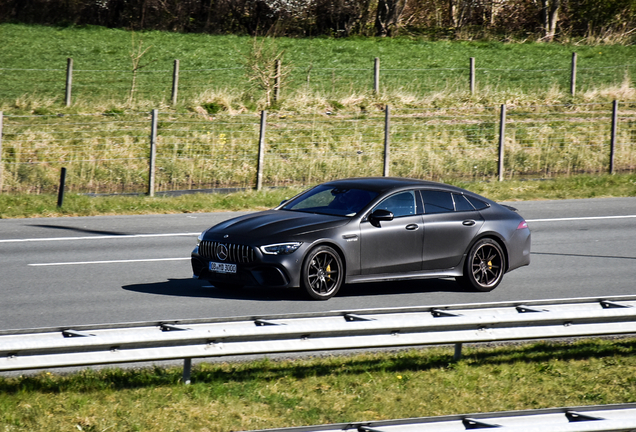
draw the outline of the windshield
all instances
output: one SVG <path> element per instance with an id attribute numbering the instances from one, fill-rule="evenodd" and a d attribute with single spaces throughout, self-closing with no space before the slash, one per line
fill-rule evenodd
<path id="1" fill-rule="evenodd" d="M 293 200 L 283 206 L 281 209 L 322 214 L 351 217 L 355 215 L 374 199 L 379 194 L 368 190 L 349 188 L 340 188 L 329 186 L 321 185 L 305 193 Z"/>

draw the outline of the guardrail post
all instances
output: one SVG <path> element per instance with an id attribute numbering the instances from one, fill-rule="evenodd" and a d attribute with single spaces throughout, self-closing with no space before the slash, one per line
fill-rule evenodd
<path id="1" fill-rule="evenodd" d="M 67 62 L 66 84 L 65 95 L 65 102 L 67 108 L 71 105 L 72 79 L 73 73 L 73 59 L 68 57 Z"/>
<path id="2" fill-rule="evenodd" d="M 613 102 L 612 117 L 611 137 L 610 148 L 609 174 L 614 174 L 614 168 L 615 150 L 617 135 L 617 121 L 618 105 L 618 101 L 614 100 Z"/>
<path id="3" fill-rule="evenodd" d="M 178 95 L 179 73 L 179 69 L 180 63 L 178 59 L 175 59 L 174 62 L 173 74 L 172 93 L 172 104 L 173 106 L 177 104 Z"/>
<path id="4" fill-rule="evenodd" d="M 456 343 L 455 345 L 454 358 L 453 356 L 454 361 L 458 361 L 461 359 L 462 355 L 462 343 Z"/>
<path id="5" fill-rule="evenodd" d="M 185 360 L 184 358 L 183 377 L 183 382 L 186 386 L 187 385 L 191 384 L 191 377 L 192 359 L 190 358 L 186 358 Z"/>
<path id="6" fill-rule="evenodd" d="M 57 208 L 61 208 L 63 204 L 64 196 L 65 185 L 66 171 L 67 171 L 65 167 L 61 167 L 60 181 L 58 193 Z"/>
<path id="7" fill-rule="evenodd" d="M 150 197 L 154 197 L 155 181 L 155 170 L 156 148 L 157 126 L 158 109 L 152 109 L 150 144 L 149 169 L 149 173 L 148 194 Z"/>
<path id="8" fill-rule="evenodd" d="M 577 62 L 577 54 L 575 51 L 573 54 L 572 52 L 571 71 L 571 75 L 570 92 L 573 97 L 575 95 L 576 87 Z"/>
<path id="9" fill-rule="evenodd" d="M 498 180 L 503 182 L 504 176 L 504 156 L 505 134 L 506 112 L 506 104 L 501 105 L 500 120 L 499 143 L 498 168 Z"/>
<path id="10" fill-rule="evenodd" d="M 262 188 L 262 182 L 264 163 L 265 139 L 265 131 L 267 115 L 267 111 L 263 110 L 261 113 L 260 127 L 259 142 L 258 157 L 256 189 L 259 192 Z"/>
<path id="11" fill-rule="evenodd" d="M 377 56 L 374 60 L 374 94 L 379 94 L 380 82 L 380 60 Z"/>
<path id="12" fill-rule="evenodd" d="M 470 83 L 470 90 L 471 94 L 474 94 L 475 88 L 475 58 L 471 56 L 470 61 L 470 71 L 469 75 Z"/>
<path id="13" fill-rule="evenodd" d="M 384 163 L 383 176 L 388 178 L 389 174 L 390 152 L 390 110 L 389 105 L 385 105 L 385 120 L 384 143 Z"/>

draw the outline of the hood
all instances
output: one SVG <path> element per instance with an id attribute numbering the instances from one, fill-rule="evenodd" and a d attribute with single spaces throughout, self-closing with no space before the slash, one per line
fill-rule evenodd
<path id="1" fill-rule="evenodd" d="M 227 235 L 235 241 L 239 239 L 265 239 L 271 237 L 283 241 L 312 232 L 338 227 L 350 222 L 348 218 L 335 216 L 280 210 L 270 210 L 246 215 L 222 222 L 209 229 L 205 235 L 205 239 L 222 235 Z"/>

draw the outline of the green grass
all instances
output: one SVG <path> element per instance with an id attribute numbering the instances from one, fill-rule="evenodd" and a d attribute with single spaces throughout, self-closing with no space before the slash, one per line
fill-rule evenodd
<path id="1" fill-rule="evenodd" d="M 610 100 L 620 100 L 616 161 L 616 171 L 633 172 L 636 168 L 636 124 L 633 103 L 636 99 L 631 70 L 636 46 L 446 41 L 433 42 L 420 38 L 322 38 L 304 39 L 282 38 L 272 41 L 285 51 L 286 63 L 292 66 L 292 79 L 284 89 L 282 99 L 269 109 L 263 179 L 265 186 L 304 186 L 340 177 L 383 174 L 384 106 L 391 106 L 391 175 L 448 181 L 492 179 L 497 173 L 498 113 L 501 102 L 509 106 L 506 136 L 505 177 L 510 179 L 606 172 L 609 164 Z M 11 193 L 54 193 L 62 166 L 68 168 L 67 191 L 95 193 L 145 192 L 148 184 L 149 109 L 159 109 L 156 191 L 225 187 L 250 187 L 255 184 L 259 133 L 258 110 L 265 108 L 263 91 L 249 85 L 242 65 L 254 41 L 250 37 L 127 31 L 94 27 L 53 27 L 1 24 L 0 110 L 4 111 L 1 190 Z M 132 76 L 130 55 L 133 40 L 152 47 L 141 61 L 136 100 L 127 103 Z M 63 106 L 64 70 L 67 56 L 76 61 L 72 107 Z M 173 58 L 181 59 L 180 104 L 169 105 Z M 577 96 L 569 95 L 569 64 L 572 50 L 580 56 Z M 478 83 L 475 95 L 467 92 L 467 58 L 477 57 Z M 373 57 L 381 58 L 383 75 L 380 94 L 371 92 Z"/>
<path id="2" fill-rule="evenodd" d="M 290 188 L 267 188 L 261 191 L 249 190 L 227 194 L 192 194 L 175 197 L 165 196 L 149 197 L 144 195 L 132 196 L 91 196 L 66 193 L 62 208 L 57 208 L 57 195 L 41 194 L 0 194 L 0 218 L 50 217 L 57 216 L 83 216 L 129 214 L 161 214 L 270 209 L 303 189 L 296 187 Z M 616 175 L 582 175 L 533 181 L 505 181 L 472 182 L 452 181 L 448 183 L 466 188 L 496 201 L 507 201 L 612 197 L 636 197 L 636 174 L 618 174 Z"/>
<path id="3" fill-rule="evenodd" d="M 452 348 L 434 348 L 386 353 L 276 361 L 262 360 L 243 363 L 200 364 L 193 369 L 191 386 L 180 384 L 181 368 L 165 368 L 88 370 L 68 375 L 43 373 L 12 378 L 0 378 L 0 427 L 4 431 L 106 431 L 216 431 L 245 430 L 455 414 L 633 402 L 636 398 L 636 339 L 619 339 L 553 343 L 541 342 L 519 345 L 465 347 L 463 360 L 454 363 Z"/>
<path id="4" fill-rule="evenodd" d="M 60 168 L 67 168 L 66 189 L 70 192 L 98 193 L 145 192 L 148 182 L 150 117 L 147 113 L 120 113 L 76 115 L 5 116 L 2 155 L 4 169 L 0 189 L 13 193 L 52 193 L 58 188 Z M 266 186 L 305 186 L 341 177 L 382 175 L 384 162 L 384 115 L 270 113 L 266 127 L 262 182 Z M 497 174 L 499 127 L 498 109 L 472 109 L 421 110 L 404 108 L 391 110 L 390 131 L 390 174 L 396 176 L 449 181 L 493 179 Z M 227 187 L 252 187 L 256 184 L 259 138 L 259 116 L 254 114 L 230 115 L 181 114 L 169 111 L 159 113 L 155 183 L 157 191 Z M 509 108 L 507 117 L 504 170 L 507 179 L 552 177 L 558 175 L 607 172 L 610 151 L 611 104 L 569 106 L 536 106 L 532 108 Z M 636 112 L 630 104 L 621 104 L 615 159 L 615 171 L 628 173 L 636 168 Z"/>
<path id="5" fill-rule="evenodd" d="M 636 45 L 602 45 L 598 46 L 536 43 L 507 43 L 492 41 L 428 41 L 422 38 L 309 38 L 305 39 L 281 38 L 274 43 L 285 52 L 284 63 L 292 67 L 289 84 L 283 89 L 283 107 L 302 95 L 317 95 L 340 103 L 349 97 L 370 96 L 373 83 L 373 58 L 380 57 L 382 70 L 381 97 L 406 95 L 423 99 L 446 93 L 444 104 L 461 102 L 459 95 L 467 95 L 469 57 L 477 58 L 477 93 L 472 102 L 489 104 L 513 99 L 535 103 L 556 90 L 563 92 L 562 100 L 569 100 L 570 65 L 572 52 L 578 53 L 578 97 L 585 99 L 586 92 L 620 84 L 626 80 L 631 84 L 636 65 L 633 61 Z M 54 27 L 2 24 L 0 28 L 0 56 L 2 63 L 0 86 L 0 107 L 4 110 L 36 110 L 48 105 L 62 106 L 64 99 L 66 58 L 74 59 L 74 107 L 69 110 L 86 109 L 86 106 L 125 105 L 132 77 L 130 56 L 133 40 L 150 49 L 141 60 L 143 68 L 139 71 L 137 105 L 160 107 L 170 101 L 173 59 L 181 61 L 180 93 L 181 107 L 199 106 L 220 99 L 229 99 L 234 108 L 253 110 L 262 106 L 263 95 L 249 89 L 243 65 L 253 43 L 250 37 L 171 33 L 154 31 L 135 33 L 129 31 L 96 27 Z"/>

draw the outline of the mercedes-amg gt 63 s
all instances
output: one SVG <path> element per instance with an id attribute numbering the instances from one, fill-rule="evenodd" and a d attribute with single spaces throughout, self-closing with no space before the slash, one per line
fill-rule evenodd
<path id="1" fill-rule="evenodd" d="M 318 185 L 282 203 L 275 209 L 248 214 L 219 223 L 201 234 L 191 257 L 194 277 L 203 279 L 220 288 L 237 288 L 245 285 L 268 287 L 301 287 L 312 299 L 325 300 L 335 295 L 343 284 L 406 279 L 454 277 L 460 284 L 473 290 L 490 291 L 498 286 L 506 272 L 529 264 L 531 237 L 526 221 L 513 208 L 501 205 L 463 189 L 435 182 L 383 177 L 342 179 Z"/>

